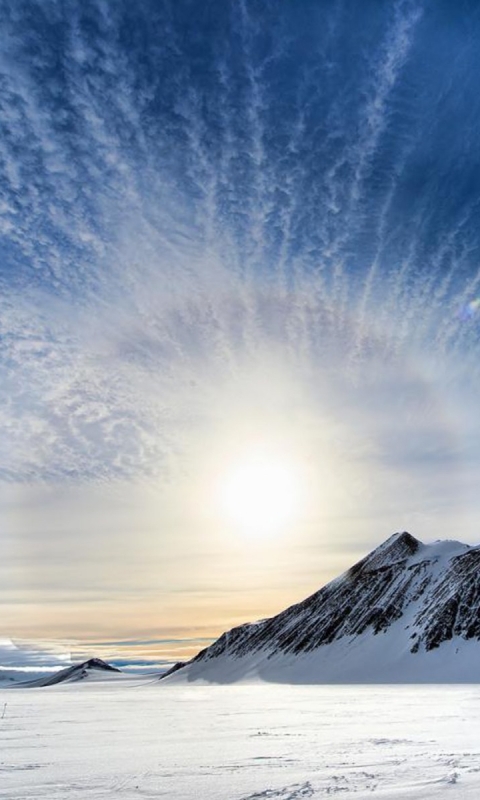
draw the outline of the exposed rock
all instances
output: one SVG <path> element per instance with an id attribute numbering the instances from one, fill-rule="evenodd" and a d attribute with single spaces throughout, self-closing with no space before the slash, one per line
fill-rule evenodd
<path id="1" fill-rule="evenodd" d="M 428 651 L 455 637 L 480 640 L 480 549 L 455 542 L 439 542 L 426 546 L 405 531 L 392 536 L 341 576 L 303 601 L 268 619 L 235 627 L 199 653 L 189 664 L 217 659 L 223 656 L 240 657 L 262 652 L 269 658 L 281 654 L 303 654 L 348 637 L 353 638 L 369 632 L 375 636 L 385 633 L 395 622 L 409 630 L 410 652 Z"/>

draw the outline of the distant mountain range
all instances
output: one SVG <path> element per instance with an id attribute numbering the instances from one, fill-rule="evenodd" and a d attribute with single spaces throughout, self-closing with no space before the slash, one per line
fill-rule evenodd
<path id="1" fill-rule="evenodd" d="M 381 682 L 480 682 L 480 546 L 469 546 L 456 541 L 441 541 L 425 545 L 407 532 L 396 533 L 342 575 L 305 600 L 270 618 L 232 628 L 185 665 L 177 665 L 166 678 L 168 682 L 203 680 L 222 683 L 259 678 L 269 681 L 300 683 Z"/>

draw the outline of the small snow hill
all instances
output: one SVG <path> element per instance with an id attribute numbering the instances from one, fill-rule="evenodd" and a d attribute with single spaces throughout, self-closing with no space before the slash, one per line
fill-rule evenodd
<path id="1" fill-rule="evenodd" d="M 113 672 L 122 676 L 121 671 L 98 658 L 92 658 L 84 662 L 61 670 L 52 675 L 28 682 L 18 683 L 17 686 L 42 687 L 55 685 L 63 683 L 70 683 L 84 680 L 99 679 L 107 677 L 106 672 L 109 678 Z"/>
<path id="2" fill-rule="evenodd" d="M 402 532 L 393 535 L 345 573 L 303 601 L 270 618 L 233 628 L 164 680 L 169 683 L 199 680 L 220 683 L 259 679 L 284 683 L 480 683 L 480 546 L 471 546 L 455 541 L 439 541 L 426 545 L 408 533 Z"/>

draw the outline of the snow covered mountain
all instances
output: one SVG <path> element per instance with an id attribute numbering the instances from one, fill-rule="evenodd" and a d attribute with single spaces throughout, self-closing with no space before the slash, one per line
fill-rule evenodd
<path id="1" fill-rule="evenodd" d="M 50 686 L 62 683 L 69 683 L 87 679 L 106 677 L 105 672 L 110 677 L 111 673 L 122 674 L 120 670 L 110 665 L 101 659 L 97 658 L 92 658 L 84 662 L 71 666 L 54 673 L 52 675 L 31 681 L 20 683 L 18 685 L 23 687 L 28 686 L 33 687 Z"/>
<path id="2" fill-rule="evenodd" d="M 480 546 L 470 546 L 454 541 L 439 541 L 426 546 L 407 532 L 395 534 L 345 573 L 302 602 L 292 606 L 276 616 L 251 624 L 245 624 L 226 632 L 166 681 L 202 680 L 228 682 L 259 677 L 271 681 L 308 683 L 369 682 L 480 682 Z"/>

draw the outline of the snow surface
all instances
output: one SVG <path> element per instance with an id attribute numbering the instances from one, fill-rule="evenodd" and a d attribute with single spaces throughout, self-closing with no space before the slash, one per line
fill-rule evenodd
<path id="1" fill-rule="evenodd" d="M 399 624 L 395 624 L 390 632 L 374 635 L 367 633 L 361 636 L 345 638 L 303 654 L 272 654 L 268 649 L 241 657 L 227 655 L 205 661 L 193 662 L 164 680 L 166 684 L 176 684 L 196 682 L 217 684 L 248 683 L 259 679 L 268 682 L 290 684 L 418 684 L 426 683 L 457 684 L 480 683 L 480 645 L 478 641 L 456 639 L 442 644 L 439 648 L 429 652 L 410 653 L 411 641 L 409 633 Z"/>
<path id="2" fill-rule="evenodd" d="M 173 685 L 141 678 L 108 679 L 30 689 L 8 689 L 0 692 L 0 797 L 10 800 L 42 800 L 164 798 L 171 800 L 296 800 L 337 796 L 363 798 L 377 796 L 383 800 L 431 798 L 479 799 L 480 793 L 480 686 L 281 686 L 268 683 L 230 686 Z"/>

